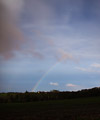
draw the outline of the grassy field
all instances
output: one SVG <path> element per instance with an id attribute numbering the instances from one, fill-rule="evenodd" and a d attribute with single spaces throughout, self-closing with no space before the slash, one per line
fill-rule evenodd
<path id="1" fill-rule="evenodd" d="M 47 101 L 38 102 L 28 103 L 0 103 L 0 120 L 100 120 L 100 97 L 93 97 L 91 98 L 83 98 L 73 99 L 65 100 Z"/>

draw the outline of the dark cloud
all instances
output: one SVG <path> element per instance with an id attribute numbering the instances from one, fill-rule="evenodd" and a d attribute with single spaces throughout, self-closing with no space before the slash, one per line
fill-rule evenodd
<path id="1" fill-rule="evenodd" d="M 13 56 L 13 51 L 15 50 L 19 50 L 22 44 L 25 42 L 24 39 L 23 35 L 21 31 L 17 25 L 17 21 L 19 12 L 19 10 L 17 12 L 17 9 L 20 9 L 18 6 L 18 8 L 13 6 L 15 4 L 14 2 L 18 3 L 16 5 L 16 6 L 22 2 L 17 1 L 19 2 L 16 2 L 16 0 L 15 1 L 13 0 L 14 1 L 10 0 L 6 1 L 7 0 L 1 0 L 0 5 L 0 19 L 1 17 L 0 22 L 0 56 L 1 54 L 4 58 L 8 59 Z M 16 9 L 16 12 L 15 10 Z"/>
<path id="2" fill-rule="evenodd" d="M 26 37 L 22 31 L 18 23 L 19 22 L 21 18 L 20 17 L 21 13 L 24 8 L 23 5 L 24 7 L 24 1 L 22 0 L 1 0 L 0 3 L 0 19 L 1 17 L 0 24 L 0 56 L 1 56 L 6 60 L 7 60 L 13 57 L 14 56 L 14 52 L 17 51 L 21 52 L 22 54 L 34 56 L 40 58 L 42 58 L 42 55 L 35 50 L 34 50 L 35 48 L 34 41 L 32 41 L 28 38 L 26 38 Z"/>

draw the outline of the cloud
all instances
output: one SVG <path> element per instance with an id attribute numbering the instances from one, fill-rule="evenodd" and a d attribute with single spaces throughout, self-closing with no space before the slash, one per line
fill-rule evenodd
<path id="1" fill-rule="evenodd" d="M 68 29 L 68 26 L 62 23 L 64 22 L 63 19 L 66 21 L 65 19 L 65 15 L 68 19 L 69 18 L 69 14 L 67 12 L 67 15 L 64 14 L 61 19 L 62 24 L 58 24 L 59 19 L 57 19 L 57 12 L 53 5 L 50 5 L 55 3 L 53 2 L 49 3 L 49 1 L 46 2 L 45 0 L 41 1 L 42 0 L 33 0 L 35 1 L 30 0 L 30 4 L 27 0 L 26 5 L 27 6 L 25 6 L 27 10 L 26 14 L 29 13 L 28 16 L 30 13 L 32 21 L 31 22 L 27 22 L 24 26 L 25 29 L 28 29 L 32 31 L 34 36 L 36 37 L 34 38 L 39 40 L 35 41 L 36 43 L 39 47 L 36 49 L 40 49 L 42 50 L 38 50 L 46 56 L 46 57 L 50 56 L 54 56 L 53 57 L 57 56 L 56 58 L 60 61 L 65 60 L 63 61 L 68 60 L 72 60 L 77 61 L 73 58 L 75 57 L 68 52 L 66 52 L 63 50 L 64 49 L 56 46 L 60 43 L 59 42 L 57 36 L 59 36 L 58 34 L 60 30 L 61 31 L 63 30 L 61 29 Z M 62 34 L 62 31 L 61 33 L 60 31 L 60 35 Z M 39 41 L 40 40 L 42 41 Z"/>
<path id="2" fill-rule="evenodd" d="M 20 28 L 17 23 L 19 23 L 18 22 L 23 5 L 25 2 L 24 10 L 24 14 L 22 17 L 26 18 L 24 19 L 30 18 L 26 21 L 22 21 L 24 26 L 24 24 L 28 27 L 28 23 L 31 28 L 32 29 L 29 28 L 30 31 L 35 29 L 35 31 L 38 36 L 35 40 L 36 41 L 31 44 L 34 44 L 37 40 L 38 44 L 43 43 L 47 41 L 52 46 L 55 42 L 49 37 L 50 35 L 56 38 L 55 40 L 56 46 L 60 44 L 64 44 L 61 48 L 65 50 L 69 49 L 72 52 L 67 52 L 66 54 L 62 52 L 59 52 L 62 56 L 58 59 L 63 60 L 68 59 L 72 60 L 73 59 L 74 61 L 73 55 L 69 53 L 74 53 L 81 54 L 83 57 L 83 54 L 88 56 L 90 56 L 86 54 L 88 50 L 89 55 L 91 51 L 92 54 L 95 47 L 97 50 L 97 47 L 99 39 L 96 39 L 97 42 L 94 41 L 95 38 L 88 39 L 82 36 L 80 32 L 85 31 L 86 26 L 88 26 L 87 24 L 88 24 L 94 28 L 93 23 L 90 24 L 90 21 L 89 23 L 80 24 L 80 21 L 76 20 L 77 13 L 79 17 L 81 17 L 83 10 L 83 1 L 79 1 L 75 2 L 73 1 L 74 4 L 68 0 L 63 2 L 59 1 L 56 5 L 53 1 L 51 2 L 43 0 L 32 0 L 28 1 L 22 0 L 1 0 L 0 3 L 0 13 L 0 18 L 2 18 L 0 24 L 1 28 L 0 33 L 1 31 L 0 42 L 0 54 L 9 59 L 9 58 L 13 57 L 13 51 L 19 51 L 26 42 L 23 34 Z M 77 25 L 77 21 L 78 23 L 77 30 L 75 26 L 75 28 L 68 23 L 71 21 Z M 87 27 L 91 29 L 92 30 L 86 29 L 88 30 L 87 34 L 90 31 L 92 33 L 93 28 Z M 38 55 L 33 53 L 37 53 L 38 52 L 34 52 L 34 47 L 32 54 L 34 54 L 33 56 Z M 42 36 L 40 32 L 37 31 L 43 31 L 43 35 Z M 31 50 L 28 50 L 26 53 L 31 54 L 30 52 L 27 52 Z M 61 11 L 58 10 L 59 7 L 61 7 Z M 44 41 L 40 42 L 39 40 L 43 39 Z M 83 37 L 83 40 L 79 39 Z M 42 51 L 38 48 L 36 49 L 39 49 L 41 53 Z M 47 47 L 42 46 L 45 48 Z M 97 26 L 94 27 L 97 28 Z M 67 28 L 71 27 L 70 28 L 70 29 Z M 82 28 L 79 27 L 81 26 Z M 94 55 L 93 53 L 92 56 Z M 74 19 L 75 16 L 75 20 Z"/>
<path id="3" fill-rule="evenodd" d="M 74 68 L 84 72 L 91 72 L 96 73 L 100 73 L 100 71 L 98 70 L 96 70 L 92 68 L 86 68 L 80 67 L 76 67 Z"/>
<path id="4" fill-rule="evenodd" d="M 59 48 L 58 51 L 60 56 L 59 61 L 60 61 L 68 59 L 73 59 L 73 56 L 70 54 L 64 51 L 63 49 Z"/>
<path id="5" fill-rule="evenodd" d="M 34 57 L 43 58 L 43 57 L 36 49 L 35 42 L 30 39 L 26 34 L 26 37 L 20 26 L 21 22 L 20 24 L 21 18 L 21 14 L 24 9 L 24 7 L 25 1 L 23 0 L 1 0 L 0 3 L 0 19 L 1 17 L 0 22 L 0 56 L 1 56 L 6 60 L 7 60 L 15 56 L 15 53 L 16 51 L 21 53 L 21 54 Z"/>
<path id="6" fill-rule="evenodd" d="M 21 47 L 22 43 L 23 45 L 25 41 L 24 42 L 24 37 L 22 32 L 18 26 L 17 24 L 19 17 L 23 4 L 23 0 L 1 0 L 0 3 L 0 56 L 1 54 L 4 58 L 8 59 L 13 56 L 13 51 L 16 50 L 18 51 Z"/>
<path id="7" fill-rule="evenodd" d="M 65 85 L 69 91 L 71 90 L 72 92 L 72 90 L 76 91 L 84 88 L 83 86 L 78 85 L 70 83 L 69 83 Z"/>
<path id="8" fill-rule="evenodd" d="M 100 64 L 98 63 L 93 63 L 95 64 L 91 64 L 91 67 L 100 68 Z"/>
<path id="9" fill-rule="evenodd" d="M 71 60 L 77 63 L 80 61 L 78 59 L 74 57 L 75 56 L 70 53 L 65 51 L 61 48 L 58 48 L 57 51 L 57 55 L 59 56 L 55 57 L 59 60 L 57 61 L 62 61 Z"/>
<path id="10" fill-rule="evenodd" d="M 52 16 L 53 18 L 53 12 L 55 11 L 51 10 L 54 8 L 51 8 L 49 4 L 46 4 L 48 3 L 44 0 L 40 1 L 42 0 L 30 0 L 30 2 L 28 1 L 26 1 L 25 8 L 27 9 L 27 13 L 31 15 L 31 18 L 35 26 L 36 24 L 37 28 L 39 27 L 40 29 L 40 25 L 42 28 L 44 25 L 48 25 L 51 20 Z"/>
<path id="11" fill-rule="evenodd" d="M 93 72 L 94 71 L 88 68 L 78 67 L 75 68 L 81 71 L 89 72 Z"/>
<path id="12" fill-rule="evenodd" d="M 66 83 L 66 87 L 77 87 L 77 85 L 73 84 L 69 84 L 71 83 L 67 84 Z"/>
<path id="13" fill-rule="evenodd" d="M 54 86 L 58 86 L 59 84 L 58 83 L 50 82 L 49 84 Z"/>
<path id="14" fill-rule="evenodd" d="M 73 17 L 77 16 L 76 14 L 79 13 L 79 16 L 82 15 L 82 0 L 80 3 L 79 1 L 75 2 L 73 0 L 73 6 L 70 1 L 64 1 L 64 3 L 66 3 L 67 7 L 61 2 L 59 1 L 56 5 L 55 2 L 51 2 L 43 0 L 32 0 L 28 1 L 20 0 L 1 0 L 0 5 L 1 10 L 0 18 L 2 18 L 0 24 L 1 28 L 0 33 L 1 31 L 0 42 L 0 55 L 4 56 L 7 60 L 8 59 L 14 56 L 14 51 L 20 51 L 22 50 L 22 54 L 31 55 L 41 58 L 42 58 L 41 52 L 47 56 L 51 56 L 48 53 L 47 55 L 48 51 L 53 53 L 51 53 L 53 57 L 55 51 L 51 50 L 53 48 L 57 48 L 56 50 L 58 51 L 57 56 L 59 60 L 60 61 L 64 60 L 64 61 L 68 59 L 76 61 L 73 55 L 77 54 L 86 55 L 87 51 L 92 51 L 95 46 L 99 45 L 98 42 L 95 42 L 94 39 L 88 39 L 84 37 L 82 38 L 82 35 L 80 33 L 83 29 L 80 28 L 80 26 L 77 30 L 75 26 L 75 28 L 69 24 L 69 21 L 75 22 L 77 26 L 76 20 L 72 21 Z M 24 51 L 23 49 L 24 44 L 27 44 L 25 37 L 29 35 L 28 34 L 24 37 L 23 33 L 19 26 L 17 25 L 22 9 L 24 12 L 25 15 L 21 16 L 25 18 L 28 17 L 27 23 L 24 19 L 22 25 L 30 26 L 29 29 L 31 31 L 33 30 L 37 36 L 35 39 L 34 35 L 32 36 L 33 42 L 28 39 L 27 41 L 30 42 L 30 45 L 26 45 Z M 62 7 L 61 11 L 59 11 L 57 6 L 61 6 Z M 35 44 L 35 43 L 39 45 L 40 46 L 35 46 L 35 45 L 30 47 L 31 44 Z M 48 40 L 49 45 L 45 44 Z M 43 50 L 44 48 L 46 52 L 46 55 Z M 67 22 L 65 18 L 69 19 L 68 20 Z M 97 38 L 96 41 L 100 41 Z M 62 13 L 63 9 L 64 7 L 64 13 L 63 11 Z M 75 16 L 73 15 L 74 13 L 75 12 Z M 80 31 L 78 31 L 77 31 L 79 28 Z M 94 42 L 97 43 L 97 44 L 94 44 Z M 23 10 L 23 6 L 24 6 L 24 10 Z M 83 25 L 84 27 L 85 21 Z M 80 24 L 77 25 L 81 26 Z M 43 48 L 42 50 L 41 45 Z M 72 7 L 71 8 L 71 9 L 68 8 Z M 67 28 L 70 27 L 70 29 Z M 55 8 L 54 6 L 55 3 Z M 79 6 L 81 7 L 76 7 Z M 88 22 L 86 25 L 87 26 Z M 43 33 L 40 32 L 42 31 Z"/>

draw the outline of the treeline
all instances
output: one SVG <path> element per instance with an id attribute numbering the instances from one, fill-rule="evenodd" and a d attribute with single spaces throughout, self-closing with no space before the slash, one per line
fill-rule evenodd
<path id="1" fill-rule="evenodd" d="M 86 89 L 79 91 L 75 92 L 75 91 L 70 92 L 68 91 L 61 92 L 57 90 L 53 90 L 49 92 L 27 92 L 27 91 L 24 93 L 12 93 L 14 92 L 6 93 L 0 93 L 0 103 L 7 103 L 18 102 L 16 103 L 21 102 L 27 102 L 40 101 L 55 100 L 69 99 L 76 98 L 91 97 L 93 97 L 100 96 L 100 88 L 94 88 L 90 89 Z"/>

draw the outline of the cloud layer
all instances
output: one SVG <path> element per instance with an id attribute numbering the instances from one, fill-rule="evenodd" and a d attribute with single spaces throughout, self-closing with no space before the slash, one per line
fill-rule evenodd
<path id="1" fill-rule="evenodd" d="M 96 73 L 100 73 L 100 69 L 98 68 L 100 68 L 100 64 L 98 63 L 94 63 L 89 66 L 87 67 L 76 67 L 74 68 L 84 72 Z"/>
<path id="2" fill-rule="evenodd" d="M 90 66 L 97 68 L 100 68 L 100 64 L 99 63 L 95 63 Z"/>
<path id="3" fill-rule="evenodd" d="M 65 51 L 66 51 L 68 58 L 72 59 L 72 56 L 87 57 L 94 57 L 95 54 L 98 57 L 100 57 L 98 53 L 100 41 L 99 40 L 99 28 L 96 23 L 96 19 L 91 19 L 91 21 L 90 22 L 90 18 L 86 19 L 86 12 L 90 15 L 89 17 L 93 16 L 99 19 L 99 5 L 98 7 L 99 2 L 97 1 L 95 4 L 92 0 L 93 7 L 92 9 L 90 5 L 88 12 L 86 10 L 87 6 L 87 2 L 82 0 L 75 0 L 77 1 L 72 0 L 72 2 L 64 0 L 63 1 L 63 2 L 55 0 L 56 1 L 42 0 L 32 0 L 28 1 L 24 0 L 1 0 L 0 5 L 1 11 L 0 9 L 1 15 L 0 13 L 2 20 L 1 18 L 0 27 L 1 25 L 0 33 L 1 31 L 0 40 L 0 54 L 6 58 L 10 59 L 9 58 L 14 55 L 14 51 L 21 51 L 23 55 L 24 54 L 33 56 L 37 56 L 41 58 L 42 58 L 42 55 L 47 56 L 59 56 L 58 54 L 62 52 L 56 53 L 60 49 L 59 48 Z M 21 26 L 23 28 L 23 33 L 22 31 Z M 94 8 L 98 8 L 95 10 Z M 57 2 L 57 4 L 54 3 Z M 24 32 L 25 36 L 23 34 Z M 94 35 L 97 34 L 97 36 Z M 57 9 L 60 8 L 62 9 Z M 77 30 L 76 28 L 77 25 Z M 91 36 L 92 33 L 92 38 Z"/>

